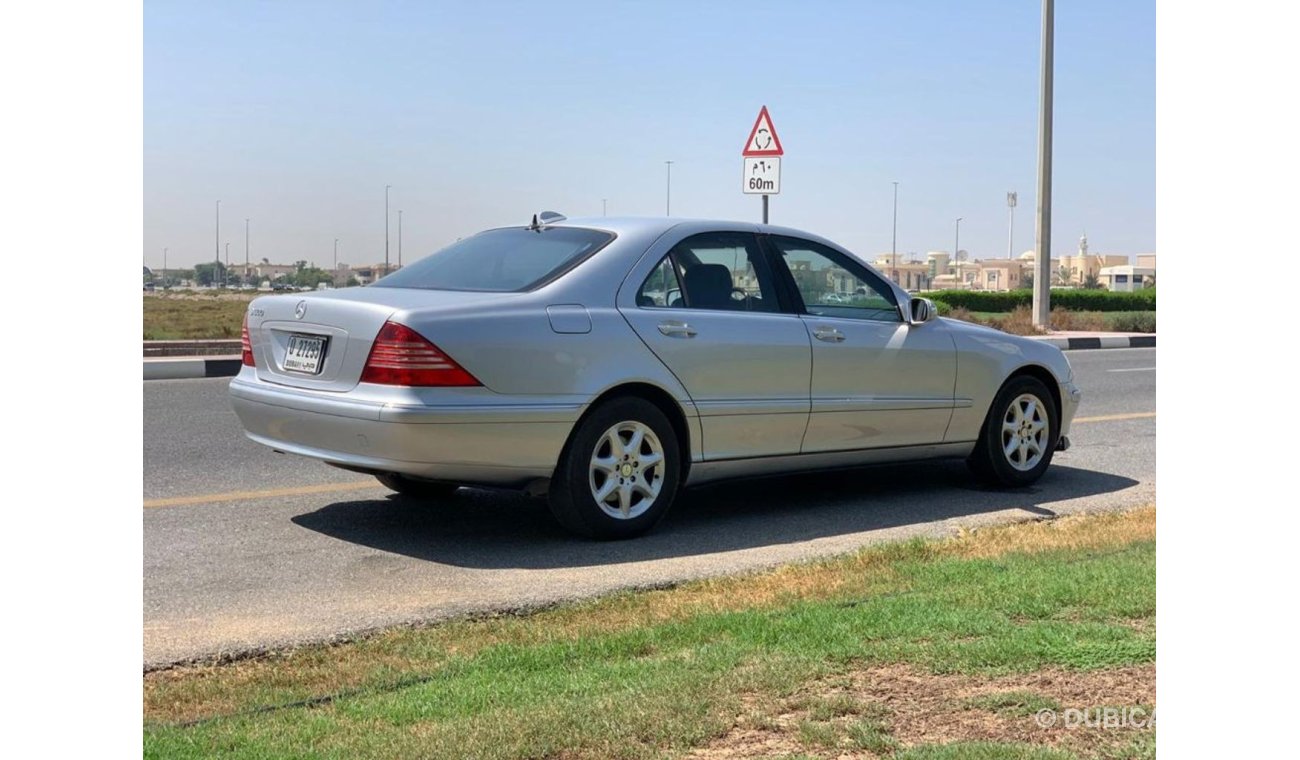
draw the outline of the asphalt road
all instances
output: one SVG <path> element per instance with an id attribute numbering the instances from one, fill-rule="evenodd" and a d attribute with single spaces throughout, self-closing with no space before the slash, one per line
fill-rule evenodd
<path id="1" fill-rule="evenodd" d="M 973 485 L 962 464 L 897 465 L 720 484 L 687 491 L 653 534 L 630 542 L 598 543 L 574 539 L 553 524 L 543 502 L 508 493 L 464 488 L 450 501 L 430 505 L 398 497 L 367 478 L 289 455 L 279 455 L 245 440 L 226 399 L 226 379 L 144 382 L 144 663 L 146 668 L 325 640 L 392 625 L 433 621 L 470 613 L 524 609 L 628 587 L 659 585 L 851 550 L 874 541 L 946 534 L 961 526 L 1150 503 L 1155 500 L 1155 348 L 1070 352 L 1084 397 L 1072 434 L 1073 445 L 1033 488 L 999 491 Z"/>

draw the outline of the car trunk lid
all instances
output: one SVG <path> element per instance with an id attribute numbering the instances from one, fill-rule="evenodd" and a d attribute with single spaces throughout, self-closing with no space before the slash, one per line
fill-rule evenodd
<path id="1" fill-rule="evenodd" d="M 455 309 L 501 297 L 499 293 L 385 288 L 350 288 L 332 291 L 257 298 L 250 304 L 249 327 L 259 380 L 288 386 L 331 392 L 349 391 L 358 384 L 374 341 L 384 324 L 391 319 L 401 322 L 401 313 L 417 309 L 423 312 Z"/>

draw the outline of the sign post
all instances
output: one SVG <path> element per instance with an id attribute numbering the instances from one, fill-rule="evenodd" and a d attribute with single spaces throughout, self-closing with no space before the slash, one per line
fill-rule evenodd
<path id="1" fill-rule="evenodd" d="M 742 155 L 743 161 L 742 192 L 746 194 L 760 194 L 762 198 L 762 223 L 767 224 L 769 217 L 769 196 L 780 193 L 780 182 L 781 160 L 783 149 L 766 107 L 763 106 L 752 128 Z"/>

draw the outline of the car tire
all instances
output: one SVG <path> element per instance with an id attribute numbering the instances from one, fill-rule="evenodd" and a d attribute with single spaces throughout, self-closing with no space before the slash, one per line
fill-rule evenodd
<path id="1" fill-rule="evenodd" d="M 560 459 L 549 492 L 549 506 L 557 521 L 567 529 L 580 535 L 603 540 L 627 539 L 648 532 L 667 512 L 677 493 L 681 469 L 680 448 L 675 431 L 664 413 L 654 404 L 638 397 L 621 397 L 603 403 L 580 421 Z"/>
<path id="2" fill-rule="evenodd" d="M 451 496 L 459 487 L 454 484 L 424 480 L 395 473 L 383 473 L 375 475 L 376 479 L 386 487 L 404 496 L 419 499 L 430 499 L 445 498 Z"/>
<path id="3" fill-rule="evenodd" d="M 1045 384 L 1033 376 L 1021 375 L 1009 379 L 999 391 L 990 408 L 976 446 L 967 462 L 974 474 L 985 482 L 1004 487 L 1023 487 L 1036 482 L 1050 465 L 1059 436 L 1059 417 L 1053 398 Z"/>

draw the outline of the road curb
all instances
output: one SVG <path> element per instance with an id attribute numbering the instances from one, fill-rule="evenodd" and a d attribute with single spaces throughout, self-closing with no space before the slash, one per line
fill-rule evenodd
<path id="1" fill-rule="evenodd" d="M 1122 348 L 1156 348 L 1156 335 L 1123 336 L 1049 337 L 1035 338 L 1063 350 L 1088 350 Z"/>
<path id="2" fill-rule="evenodd" d="M 144 358 L 143 363 L 143 380 L 184 379 L 230 377 L 237 374 L 242 363 L 241 356 L 192 357 Z"/>

